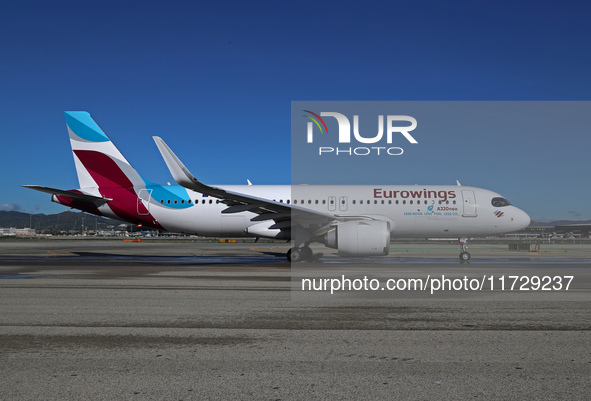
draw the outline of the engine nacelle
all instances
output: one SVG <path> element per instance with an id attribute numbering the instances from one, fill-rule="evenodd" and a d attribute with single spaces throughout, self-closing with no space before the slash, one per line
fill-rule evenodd
<path id="1" fill-rule="evenodd" d="M 388 255 L 390 242 L 390 223 L 382 220 L 360 220 L 340 223 L 325 234 L 324 239 L 325 245 L 331 248 L 338 249 L 339 255 L 348 256 L 379 256 Z"/>

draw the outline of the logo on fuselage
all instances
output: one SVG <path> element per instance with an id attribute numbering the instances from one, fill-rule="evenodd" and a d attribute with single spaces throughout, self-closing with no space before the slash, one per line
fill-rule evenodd
<path id="1" fill-rule="evenodd" d="M 439 190 L 439 191 L 423 189 L 421 190 L 388 190 L 380 188 L 374 188 L 373 193 L 374 198 L 412 199 L 436 199 L 445 202 L 450 199 L 456 198 L 456 194 L 455 191 Z"/>

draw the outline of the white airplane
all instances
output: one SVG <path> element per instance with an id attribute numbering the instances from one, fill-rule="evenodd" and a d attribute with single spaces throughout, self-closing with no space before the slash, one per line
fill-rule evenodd
<path id="1" fill-rule="evenodd" d="M 34 185 L 25 187 L 52 194 L 52 201 L 93 214 L 121 220 L 161 230 L 206 236 L 259 237 L 294 241 L 294 246 L 286 254 L 292 263 L 313 258 L 310 242 L 320 242 L 346 256 L 387 256 L 391 237 L 431 237 L 460 239 L 460 259 L 465 262 L 471 258 L 466 248 L 466 238 L 502 234 L 517 231 L 529 225 L 531 219 L 525 212 L 513 206 L 502 196 L 489 190 L 466 186 L 430 185 L 421 186 L 367 185 L 243 185 L 213 186 L 204 184 L 195 178 L 161 138 L 153 137 L 177 185 L 157 185 L 141 177 L 87 112 L 78 111 L 65 113 L 80 189 L 62 190 Z"/>

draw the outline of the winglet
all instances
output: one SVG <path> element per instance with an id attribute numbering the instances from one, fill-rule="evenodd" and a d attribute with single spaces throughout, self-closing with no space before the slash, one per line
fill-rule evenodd
<path id="1" fill-rule="evenodd" d="M 160 137 L 152 136 L 170 172 L 176 182 L 180 185 L 186 188 L 201 192 L 210 188 L 212 188 L 198 181 L 168 146 Z"/>

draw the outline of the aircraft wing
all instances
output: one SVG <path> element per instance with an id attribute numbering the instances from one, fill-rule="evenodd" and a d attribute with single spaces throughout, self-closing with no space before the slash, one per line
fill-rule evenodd
<path id="1" fill-rule="evenodd" d="M 309 222 L 320 223 L 327 226 L 332 222 L 340 220 L 339 216 L 327 213 L 316 212 L 296 205 L 282 203 L 267 199 L 226 190 L 205 184 L 196 179 L 163 140 L 159 137 L 154 136 L 153 138 L 173 177 L 178 184 L 188 189 L 217 198 L 229 206 L 221 213 L 234 213 L 248 211 L 258 214 L 252 221 L 274 220 L 276 222 L 289 222 L 294 219 L 304 226 Z M 289 224 L 285 224 L 278 228 L 289 228 Z"/>
<path id="2" fill-rule="evenodd" d="M 47 187 L 35 185 L 21 185 L 23 187 L 47 193 L 54 195 L 63 196 L 75 199 L 96 203 L 100 204 L 109 202 L 113 199 L 107 198 L 99 197 L 78 192 L 63 190 Z"/>

